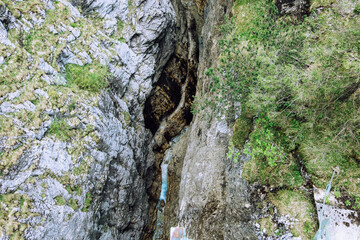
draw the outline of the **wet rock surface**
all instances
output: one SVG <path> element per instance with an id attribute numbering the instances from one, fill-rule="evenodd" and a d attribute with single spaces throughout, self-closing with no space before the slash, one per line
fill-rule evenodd
<path id="1" fill-rule="evenodd" d="M 155 229 L 156 215 L 156 206 L 160 195 L 161 179 L 161 164 L 163 160 L 165 151 L 169 146 L 169 142 L 181 132 L 185 126 L 192 121 L 191 104 L 196 91 L 198 60 L 199 55 L 198 48 L 198 32 L 202 25 L 202 18 L 195 18 L 195 15 L 199 15 L 199 10 L 195 8 L 190 8 L 190 2 L 172 1 L 177 16 L 176 31 L 176 40 L 175 51 L 165 67 L 161 75 L 159 80 L 155 85 L 149 97 L 146 102 L 144 112 L 145 122 L 145 126 L 151 130 L 154 135 L 152 146 L 155 158 L 153 167 L 148 170 L 148 178 L 153 180 L 147 191 L 149 196 L 150 210 L 149 217 L 150 221 L 145 230 L 145 239 L 151 238 Z M 163 222 L 167 222 L 166 215 Z M 169 231 L 166 228 L 164 232 Z"/>

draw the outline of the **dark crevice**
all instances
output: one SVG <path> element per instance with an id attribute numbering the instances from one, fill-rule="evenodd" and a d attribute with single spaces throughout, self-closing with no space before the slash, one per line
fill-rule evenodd
<path id="1" fill-rule="evenodd" d="M 176 108 L 180 102 L 182 93 L 181 91 L 182 85 L 186 79 L 186 63 L 184 59 L 180 59 L 176 61 L 179 65 L 178 72 L 173 73 L 170 69 L 171 62 L 175 60 L 170 60 L 170 61 L 165 68 L 158 81 L 153 88 L 149 98 L 148 97 L 145 103 L 144 113 L 145 123 L 145 127 L 149 129 L 154 134 L 155 134 L 160 125 L 161 121 L 166 117 L 170 115 Z"/>
<path id="2" fill-rule="evenodd" d="M 202 26 L 203 16 L 199 17 L 203 12 L 203 9 L 197 9 L 192 6 L 183 5 L 183 2 L 179 0 L 172 1 L 177 17 L 176 41 L 173 55 L 166 64 L 163 71 L 160 76 L 159 80 L 153 85 L 153 89 L 145 103 L 143 115 L 144 114 L 145 127 L 152 131 L 154 143 L 153 147 L 154 157 L 154 165 L 148 169 L 146 180 L 152 184 L 148 185 L 147 192 L 149 199 L 149 221 L 143 233 L 143 239 L 152 239 L 155 230 L 157 211 L 156 207 L 158 203 L 161 190 L 161 164 L 163 160 L 166 149 L 168 149 L 170 141 L 181 133 L 184 127 L 190 124 L 193 118 L 191 111 L 191 105 L 195 94 L 198 77 L 197 75 L 199 58 L 199 38 L 200 30 Z M 169 216 L 164 216 L 164 221 L 170 222 Z M 169 229 L 163 229 L 163 235 L 167 233 Z M 205 6 L 205 1 L 201 1 L 200 6 Z"/>

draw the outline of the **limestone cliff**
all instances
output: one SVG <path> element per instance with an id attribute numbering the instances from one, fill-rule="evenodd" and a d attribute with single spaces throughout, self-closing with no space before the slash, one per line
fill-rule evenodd
<path id="1" fill-rule="evenodd" d="M 0 201 L 0 239 L 139 239 L 142 231 L 147 222 L 148 205 L 146 172 L 153 163 L 147 147 L 151 139 L 151 132 L 145 128 L 142 111 L 146 99 L 173 51 L 175 20 L 174 9 L 169 1 L 65 1 L 6 1 L 0 1 L 0 143 Z M 107 85 L 105 90 L 99 89 Z"/>

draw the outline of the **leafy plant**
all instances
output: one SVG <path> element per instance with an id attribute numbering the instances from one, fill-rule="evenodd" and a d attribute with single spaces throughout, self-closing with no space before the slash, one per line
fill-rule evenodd
<path id="1" fill-rule="evenodd" d="M 75 200 L 71 198 L 68 200 L 68 202 L 69 206 L 73 208 L 74 212 L 75 211 L 78 209 L 78 205 L 77 200 Z"/>
<path id="2" fill-rule="evenodd" d="M 353 209 L 358 210 L 360 210 L 360 197 L 356 197 L 355 200 L 355 204 L 353 208 Z"/>
<path id="3" fill-rule="evenodd" d="M 341 195 L 340 191 L 336 190 L 335 189 L 334 194 L 336 198 L 340 198 L 341 196 Z"/>
<path id="4" fill-rule="evenodd" d="M 276 166 L 279 163 L 283 163 L 286 158 L 286 154 L 282 148 L 282 146 L 276 142 L 275 136 L 277 133 L 273 129 L 273 123 L 266 117 L 259 117 L 256 121 L 257 128 L 252 132 L 249 144 L 249 147 L 244 148 L 249 150 L 251 145 L 251 152 L 247 150 L 246 153 L 253 158 L 258 159 L 265 159 L 269 166 L 272 167 Z"/>
<path id="5" fill-rule="evenodd" d="M 227 156 L 228 159 L 232 159 L 235 163 L 237 163 L 240 156 L 240 151 L 237 150 L 234 145 L 233 142 L 230 142 L 228 149 Z"/>

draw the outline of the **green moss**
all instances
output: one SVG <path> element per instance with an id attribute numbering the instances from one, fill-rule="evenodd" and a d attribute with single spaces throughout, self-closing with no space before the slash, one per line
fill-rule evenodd
<path id="1" fill-rule="evenodd" d="M 82 190 L 81 186 L 77 185 L 71 185 L 73 186 L 68 185 L 66 188 L 66 189 L 69 193 L 70 194 L 76 193 L 77 196 L 81 196 L 82 192 Z"/>
<path id="2" fill-rule="evenodd" d="M 274 188 L 279 188 L 286 187 L 291 189 L 293 188 L 297 188 L 303 185 L 305 182 L 301 175 L 300 170 L 297 164 L 292 157 L 289 162 L 275 166 L 270 166 L 263 160 L 259 160 L 253 159 L 248 161 L 244 164 L 242 177 L 251 183 L 260 182 L 265 185 L 269 185 Z"/>
<path id="3" fill-rule="evenodd" d="M 84 206 L 81 210 L 81 211 L 86 212 L 87 212 L 89 207 L 90 207 L 92 201 L 92 197 L 91 193 L 88 192 L 86 195 L 86 197 L 85 201 Z"/>
<path id="4" fill-rule="evenodd" d="M 66 79 L 68 80 L 68 84 L 76 84 L 80 89 L 92 92 L 99 92 L 103 88 L 107 86 L 107 82 L 106 79 L 108 75 L 108 71 L 106 67 L 99 64 L 89 64 L 82 66 L 74 64 L 69 64 L 65 66 L 66 70 Z"/>
<path id="5" fill-rule="evenodd" d="M 57 205 L 61 206 L 66 204 L 66 200 L 62 197 L 64 196 L 59 196 L 61 195 L 55 197 L 56 205 Z"/>
<path id="6" fill-rule="evenodd" d="M 79 208 L 77 200 L 75 200 L 71 198 L 70 198 L 68 202 L 69 206 L 75 211 Z"/>
<path id="7" fill-rule="evenodd" d="M 124 112 L 123 115 L 124 115 L 124 119 L 126 124 L 129 125 L 131 122 L 130 114 L 128 112 Z"/>
<path id="8" fill-rule="evenodd" d="M 55 119 L 51 124 L 49 130 L 48 129 L 48 134 L 53 135 L 58 139 L 64 141 L 69 140 L 72 135 L 73 130 L 72 129 L 66 121 L 65 119 Z"/>
<path id="9" fill-rule="evenodd" d="M 252 120 L 244 116 L 243 117 L 244 113 L 243 115 L 239 117 L 236 121 L 233 129 L 234 129 L 233 135 L 232 137 L 232 141 L 237 149 L 242 149 L 245 143 L 245 142 L 248 138 L 251 131 L 252 121 Z"/>
<path id="10" fill-rule="evenodd" d="M 259 221 L 259 223 L 261 227 L 261 229 L 266 229 L 267 234 L 270 236 L 271 236 L 275 233 L 276 227 L 275 223 L 271 220 L 271 217 L 264 217 L 266 218 L 261 218 Z"/>

